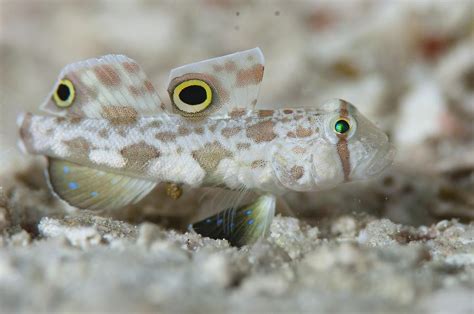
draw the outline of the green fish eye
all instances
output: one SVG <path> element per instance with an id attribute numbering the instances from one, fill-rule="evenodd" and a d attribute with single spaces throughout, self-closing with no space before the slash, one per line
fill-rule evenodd
<path id="1" fill-rule="evenodd" d="M 344 119 L 340 119 L 338 120 L 337 120 L 334 126 L 334 128 L 335 132 L 339 134 L 343 134 L 349 131 L 351 127 L 348 120 Z"/>

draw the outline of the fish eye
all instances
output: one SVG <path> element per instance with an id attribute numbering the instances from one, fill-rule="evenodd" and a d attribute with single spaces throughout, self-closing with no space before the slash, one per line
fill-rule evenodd
<path id="1" fill-rule="evenodd" d="M 55 103 L 58 107 L 65 108 L 71 106 L 75 98 L 75 89 L 73 84 L 70 80 L 66 79 L 62 79 L 59 83 L 56 89 L 53 94 L 53 99 Z"/>
<path id="2" fill-rule="evenodd" d="M 334 131 L 338 134 L 344 134 L 348 132 L 351 128 L 350 121 L 344 118 L 340 118 L 335 122 L 334 127 Z"/>
<path id="3" fill-rule="evenodd" d="M 212 102 L 212 90 L 209 84 L 202 80 L 195 79 L 191 79 L 180 83 L 174 88 L 172 97 L 174 105 L 180 110 L 187 113 L 198 113 L 206 109 Z"/>

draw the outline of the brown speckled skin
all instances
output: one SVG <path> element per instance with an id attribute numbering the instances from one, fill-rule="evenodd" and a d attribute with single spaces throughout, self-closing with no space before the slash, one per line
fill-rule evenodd
<path id="1" fill-rule="evenodd" d="M 93 168 L 158 182 L 171 182 L 188 184 L 192 186 L 213 185 L 225 186 L 231 189 L 245 188 L 280 194 L 290 190 L 305 191 L 322 189 L 334 186 L 345 181 L 363 179 L 378 173 L 391 163 L 393 151 L 386 135 L 367 120 L 350 104 L 341 100 L 335 100 L 317 109 L 245 110 L 238 110 L 223 116 L 208 118 L 202 121 L 191 121 L 185 117 L 165 113 L 151 117 L 142 117 L 117 123 L 113 119 L 71 118 L 25 115 L 20 133 L 25 147 L 31 153 L 62 159 Z M 354 127 L 345 136 L 339 136 L 333 132 L 333 122 L 340 117 L 350 119 Z"/>
<path id="2" fill-rule="evenodd" d="M 279 189 L 278 180 L 273 180 L 271 164 L 272 152 L 278 144 L 283 144 L 289 133 L 299 134 L 298 129 L 310 130 L 309 134 L 305 133 L 300 137 L 310 142 L 317 141 L 319 130 L 317 122 L 320 112 L 296 110 L 289 115 L 282 110 L 267 110 L 263 118 L 260 111 L 249 111 L 237 117 L 223 117 L 201 122 L 190 123 L 188 119 L 175 115 L 148 117 L 140 117 L 126 124 L 118 124 L 111 120 L 85 118 L 78 122 L 68 118 L 26 115 L 20 132 L 28 152 L 66 160 L 91 167 L 156 181 L 186 183 L 196 186 L 204 184 L 227 183 L 230 188 L 237 188 L 239 184 L 251 188 L 259 188 L 263 177 L 268 175 L 266 185 Z M 236 180 L 226 180 L 226 177 L 235 177 L 238 172 L 252 172 L 253 180 L 247 177 Z M 229 168 L 220 165 L 231 162 L 237 168 L 233 174 Z M 294 119 L 293 116 L 301 116 L 304 112 L 306 119 Z M 290 140 L 299 140 L 294 137 Z"/>

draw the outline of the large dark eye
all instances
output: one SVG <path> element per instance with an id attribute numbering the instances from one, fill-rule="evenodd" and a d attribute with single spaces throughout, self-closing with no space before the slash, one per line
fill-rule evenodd
<path id="1" fill-rule="evenodd" d="M 335 122 L 334 129 L 334 131 L 338 134 L 343 134 L 347 132 L 351 129 L 351 126 L 348 120 L 341 118 Z"/>
<path id="2" fill-rule="evenodd" d="M 178 109 L 187 113 L 197 113 L 202 111 L 206 109 L 212 102 L 212 90 L 210 86 L 206 82 L 201 80 L 194 79 L 192 80 L 185 81 L 179 84 L 174 88 L 172 97 L 173 99 L 173 103 Z"/>
<path id="3" fill-rule="evenodd" d="M 73 83 L 68 79 L 64 79 L 59 82 L 59 83 L 54 93 L 53 94 L 53 100 L 58 107 L 65 108 L 71 106 L 75 98 L 75 91 Z"/>

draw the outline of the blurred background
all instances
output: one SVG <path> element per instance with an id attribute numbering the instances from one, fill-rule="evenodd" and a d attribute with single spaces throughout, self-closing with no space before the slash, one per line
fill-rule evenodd
<path id="1" fill-rule="evenodd" d="M 433 1 L 311 1 L 307 0 L 281 1 L 184 0 L 176 1 L 44 1 L 0 0 L 0 182 L 6 189 L 12 181 L 11 173 L 22 173 L 25 180 L 32 180 L 31 164 L 39 159 L 21 155 L 16 147 L 17 136 L 16 117 L 22 111 L 39 112 L 38 107 L 49 93 L 62 67 L 69 63 L 110 53 L 125 54 L 138 61 L 151 78 L 164 101 L 168 101 L 165 86 L 169 70 L 177 66 L 259 46 L 263 50 L 266 60 L 265 74 L 258 104 L 262 108 L 309 106 L 316 105 L 329 98 L 343 98 L 353 103 L 367 116 L 387 132 L 399 150 L 397 160 L 392 169 L 379 179 L 364 185 L 344 187 L 335 193 L 289 195 L 286 200 L 301 218 L 320 219 L 343 210 L 350 212 L 361 211 L 415 225 L 432 223 L 445 218 L 457 218 L 468 221 L 474 218 L 474 43 L 474 5 L 472 0 Z M 192 208 L 185 196 L 180 202 L 186 205 L 180 213 L 174 202 L 169 208 L 170 215 L 187 214 Z M 153 216 L 151 208 L 144 217 Z"/>

